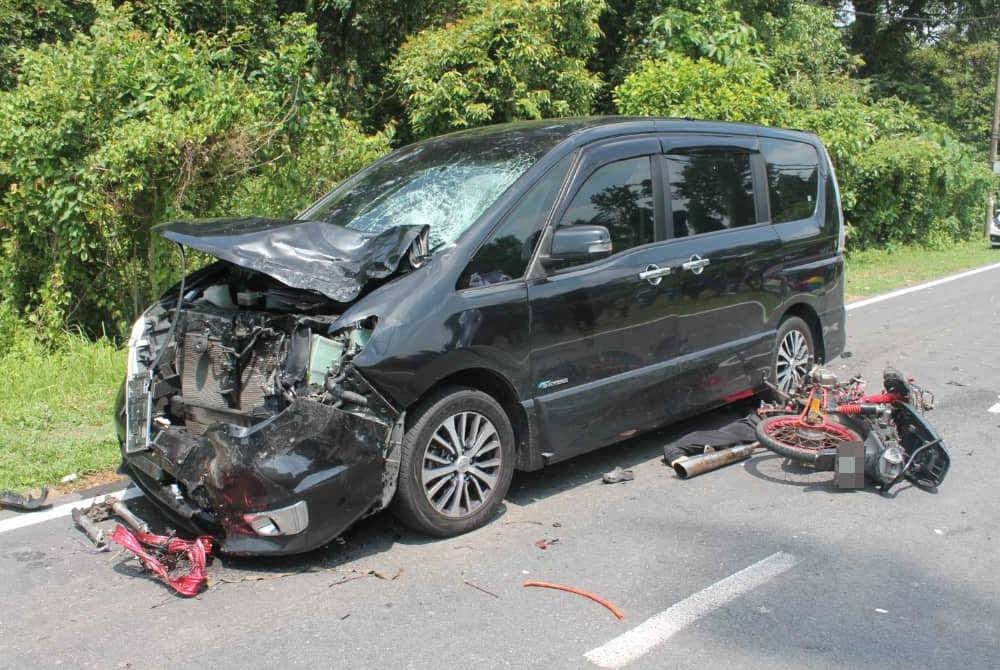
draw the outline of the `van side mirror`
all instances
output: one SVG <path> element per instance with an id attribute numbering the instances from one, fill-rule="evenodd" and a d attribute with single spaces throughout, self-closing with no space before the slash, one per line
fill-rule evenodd
<path id="1" fill-rule="evenodd" d="M 597 225 L 577 225 L 554 229 L 551 241 L 550 252 L 545 260 L 554 262 L 571 261 L 585 261 L 596 260 L 610 255 L 613 249 L 610 233 L 606 227 Z"/>

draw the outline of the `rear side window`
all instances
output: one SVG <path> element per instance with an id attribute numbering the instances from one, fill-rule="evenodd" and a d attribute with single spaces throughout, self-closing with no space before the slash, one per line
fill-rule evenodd
<path id="1" fill-rule="evenodd" d="M 761 139 L 761 147 L 766 163 L 772 222 L 779 223 L 810 218 L 814 215 L 817 203 L 819 165 L 818 154 L 813 146 L 800 142 L 776 139 Z"/>
<path id="2" fill-rule="evenodd" d="M 674 151 L 666 157 L 671 217 L 670 229 L 673 237 L 683 237 L 756 224 L 756 214 L 750 156 L 750 151 L 735 149 L 706 149 Z"/>
<path id="3" fill-rule="evenodd" d="M 529 190 L 475 254 L 459 281 L 459 288 L 475 288 L 522 277 L 538 242 L 545 219 L 553 205 L 572 159 L 570 154 L 548 171 L 544 177 Z"/>
<path id="4" fill-rule="evenodd" d="M 649 155 L 613 162 L 598 168 L 584 183 L 576 194 L 561 220 L 559 226 L 582 225 L 598 225 L 606 227 L 610 232 L 614 254 L 636 246 L 653 242 L 655 238 L 651 170 Z"/>

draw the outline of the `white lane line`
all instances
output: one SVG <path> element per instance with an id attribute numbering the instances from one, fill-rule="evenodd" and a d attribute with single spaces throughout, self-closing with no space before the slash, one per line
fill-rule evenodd
<path id="1" fill-rule="evenodd" d="M 619 668 L 639 658 L 689 625 L 734 599 L 793 567 L 798 561 L 797 557 L 784 552 L 778 552 L 686 598 L 627 632 L 588 652 L 584 655 L 587 660 L 603 668 Z"/>
<path id="2" fill-rule="evenodd" d="M 874 304 L 953 281 L 996 269 L 1000 269 L 1000 263 L 992 264 L 934 280 L 924 283 L 890 292 L 870 298 L 849 303 L 844 307 L 848 311 Z"/>
<path id="3" fill-rule="evenodd" d="M 15 517 L 0 520 L 0 534 L 10 531 L 70 515 L 73 508 L 84 508 L 103 500 L 105 496 L 112 496 L 121 500 L 134 499 L 143 495 L 140 489 L 134 487 L 124 489 L 56 506 L 47 510 L 36 512 L 24 512 Z"/>

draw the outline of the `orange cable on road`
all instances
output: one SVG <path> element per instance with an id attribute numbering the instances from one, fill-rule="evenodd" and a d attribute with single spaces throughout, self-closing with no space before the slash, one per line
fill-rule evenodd
<path id="1" fill-rule="evenodd" d="M 620 620 L 624 619 L 624 614 L 618 607 L 601 597 L 587 591 L 570 586 L 539 581 L 527 581 L 522 585 L 525 587 L 539 587 L 565 591 L 587 598 L 603 606 L 613 613 L 616 618 Z"/>

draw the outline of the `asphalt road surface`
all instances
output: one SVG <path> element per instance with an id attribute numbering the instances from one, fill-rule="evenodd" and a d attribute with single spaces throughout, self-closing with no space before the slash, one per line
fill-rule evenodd
<path id="1" fill-rule="evenodd" d="M 889 498 L 872 491 L 839 492 L 831 487 L 832 473 L 804 473 L 769 454 L 687 481 L 678 480 L 661 460 L 661 444 L 687 431 L 726 423 L 748 407 L 719 411 L 542 471 L 516 476 L 503 514 L 485 528 L 457 538 L 433 542 L 400 528 L 385 514 L 366 520 L 330 546 L 301 557 L 277 560 L 216 560 L 210 567 L 210 588 L 194 600 L 176 597 L 119 553 L 95 553 L 67 516 L 0 532 L 0 667 L 392 668 L 495 667 L 580 668 L 623 665 L 630 668 L 1000 668 L 1000 577 L 997 573 L 1000 499 L 998 446 L 1000 377 L 1000 269 L 993 270 L 850 310 L 848 350 L 854 354 L 831 365 L 839 374 L 863 373 L 877 391 L 883 366 L 891 363 L 937 394 L 937 407 L 929 416 L 951 450 L 952 470 L 937 494 L 902 485 Z M 529 578 L 567 584 L 599 593 L 625 611 L 621 622 L 598 604 L 572 594 L 521 586 Z M 604 486 L 599 475 L 617 465 L 634 469 L 635 481 Z M 543 551 L 534 544 L 543 537 L 559 541 Z M 141 498 L 128 505 L 152 518 Z"/>

